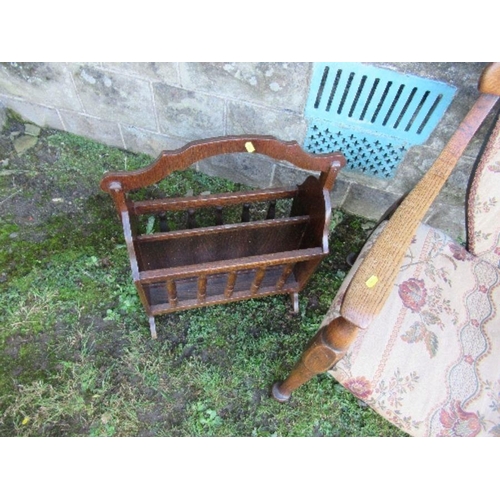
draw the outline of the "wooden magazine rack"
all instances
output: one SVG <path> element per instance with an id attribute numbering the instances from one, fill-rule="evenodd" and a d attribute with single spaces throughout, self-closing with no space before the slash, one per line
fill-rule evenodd
<path id="1" fill-rule="evenodd" d="M 155 316 L 191 308 L 284 293 L 292 295 L 294 310 L 298 312 L 298 296 L 319 263 L 328 253 L 328 230 L 330 215 L 330 193 L 339 169 L 345 165 L 345 158 L 339 153 L 312 155 L 305 153 L 295 141 L 283 142 L 271 136 L 228 136 L 193 142 L 176 151 L 163 151 L 157 160 L 146 168 L 131 172 L 109 172 L 101 180 L 101 188 L 112 196 L 121 219 L 135 285 L 150 321 L 151 335 L 156 338 Z M 128 193 L 157 183 L 174 171 L 183 170 L 200 160 L 213 156 L 230 153 L 261 154 L 319 174 L 310 176 L 299 186 L 292 188 L 274 188 L 246 191 L 141 201 L 132 201 Z M 145 215 L 159 217 L 160 232 L 152 234 L 140 234 L 138 218 Z M 168 214 L 173 211 L 187 211 L 186 229 L 168 230 Z M 251 204 L 265 202 L 268 206 L 267 214 L 260 220 L 251 220 L 250 212 Z M 213 220 L 208 227 L 197 227 L 196 214 L 198 210 L 213 210 Z M 284 217 L 276 217 L 276 201 L 291 198 L 291 212 Z M 236 222 L 224 223 L 224 211 L 241 204 L 241 219 Z"/>

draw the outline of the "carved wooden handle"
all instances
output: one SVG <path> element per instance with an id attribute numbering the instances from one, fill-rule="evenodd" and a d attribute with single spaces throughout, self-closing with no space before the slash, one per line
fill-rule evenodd
<path id="1" fill-rule="evenodd" d="M 163 151 L 159 157 L 150 165 L 142 169 L 131 172 L 110 172 L 101 180 L 101 189 L 110 193 L 114 186 L 119 185 L 121 190 L 126 191 L 144 187 L 158 182 L 175 171 L 183 170 L 200 160 L 218 155 L 232 153 L 258 153 L 266 155 L 277 160 L 285 160 L 300 168 L 311 171 L 321 172 L 324 186 L 331 189 L 337 173 L 345 164 L 346 160 L 341 153 L 311 154 L 305 152 L 296 141 L 282 141 L 270 136 L 250 135 L 246 136 L 232 136 L 218 137 L 206 140 L 190 142 L 181 149 L 170 151 Z"/>

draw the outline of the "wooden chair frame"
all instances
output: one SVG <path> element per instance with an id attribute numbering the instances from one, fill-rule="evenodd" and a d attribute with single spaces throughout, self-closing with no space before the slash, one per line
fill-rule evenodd
<path id="1" fill-rule="evenodd" d="M 341 315 L 320 329 L 307 346 L 300 360 L 285 380 L 274 384 L 272 391 L 274 398 L 281 402 L 288 401 L 293 391 L 316 375 L 330 369 L 343 357 L 361 329 L 367 329 L 374 319 L 381 311 L 391 291 L 405 254 L 419 225 L 469 143 L 498 100 L 500 93 L 500 63 L 490 63 L 481 76 L 479 84 L 480 96 L 429 170 L 396 210 L 382 232 L 356 272 L 345 294 L 340 311 Z"/>

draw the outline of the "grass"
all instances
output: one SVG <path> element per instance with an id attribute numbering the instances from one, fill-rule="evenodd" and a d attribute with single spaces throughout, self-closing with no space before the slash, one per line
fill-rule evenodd
<path id="1" fill-rule="evenodd" d="M 300 315 L 292 315 L 288 296 L 279 296 L 170 314 L 157 318 L 159 339 L 151 340 L 148 322 L 133 285 L 121 228 L 109 196 L 98 189 L 99 181 L 106 170 L 135 169 L 150 163 L 152 158 L 112 148 L 64 132 L 42 129 L 37 145 L 19 156 L 11 146 L 17 134 L 23 134 L 24 123 L 12 114 L 0 137 L 0 436 L 400 436 L 404 435 L 324 374 L 297 390 L 289 404 L 278 404 L 269 395 L 271 384 L 286 375 L 317 328 L 346 272 L 345 255 L 360 248 L 370 226 L 366 221 L 335 211 L 331 237 L 331 255 L 325 259 L 300 297 Z M 242 189 L 239 185 L 189 170 L 174 174 L 156 188 L 168 196 Z"/>

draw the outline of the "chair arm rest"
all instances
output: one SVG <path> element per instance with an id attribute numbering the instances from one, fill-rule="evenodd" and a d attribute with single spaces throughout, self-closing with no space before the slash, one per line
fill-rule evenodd
<path id="1" fill-rule="evenodd" d="M 473 136 L 498 99 L 497 95 L 482 94 L 471 109 L 432 166 L 398 208 L 358 269 L 346 292 L 341 308 L 341 314 L 346 320 L 363 329 L 367 328 L 383 307 L 391 291 L 405 254 L 419 225 Z"/>

